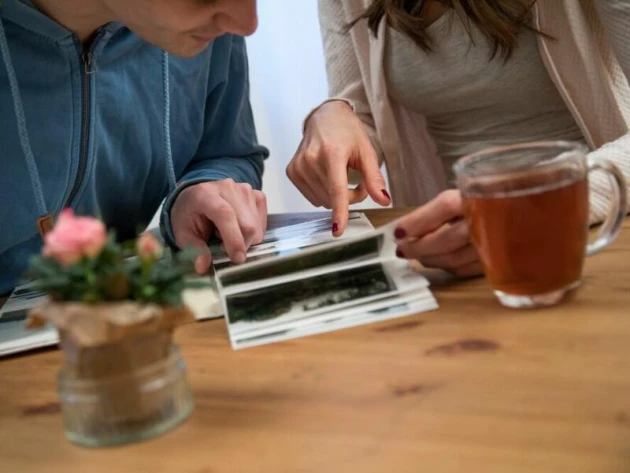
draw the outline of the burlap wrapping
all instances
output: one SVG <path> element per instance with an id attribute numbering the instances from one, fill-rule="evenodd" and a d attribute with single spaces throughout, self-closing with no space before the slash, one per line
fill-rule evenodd
<path id="1" fill-rule="evenodd" d="M 49 322 L 58 329 L 61 347 L 66 358 L 65 378 L 74 381 L 89 381 L 99 386 L 99 395 L 108 412 L 106 416 L 96 405 L 92 416 L 95 428 L 105 428 L 104 422 L 131 426 L 135 423 L 150 422 L 156 408 L 143 392 L 142 383 L 147 371 L 154 370 L 155 364 L 166 359 L 171 352 L 173 333 L 176 327 L 195 320 L 194 314 L 185 306 L 173 308 L 154 305 L 142 305 L 132 302 L 105 303 L 92 305 L 77 303 L 65 303 L 49 302 L 30 311 L 27 324 L 34 329 Z"/>

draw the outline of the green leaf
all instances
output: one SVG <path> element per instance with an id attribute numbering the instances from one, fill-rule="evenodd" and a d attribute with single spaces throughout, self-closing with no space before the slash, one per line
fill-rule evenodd
<path id="1" fill-rule="evenodd" d="M 144 297 L 149 298 L 155 296 L 156 292 L 156 287 L 152 285 L 147 285 L 142 288 L 142 293 Z"/>

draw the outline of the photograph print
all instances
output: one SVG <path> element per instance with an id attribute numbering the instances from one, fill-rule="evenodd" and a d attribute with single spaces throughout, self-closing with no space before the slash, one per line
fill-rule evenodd
<path id="1" fill-rule="evenodd" d="M 263 326 L 286 322 L 291 319 L 331 310 L 396 291 L 396 285 L 381 263 L 370 263 L 366 265 L 282 283 L 277 285 L 229 295 L 225 297 L 226 316 L 231 330 L 237 331 L 255 329 Z"/>
<path id="2" fill-rule="evenodd" d="M 410 316 L 438 308 L 437 303 L 430 293 L 421 295 L 415 299 L 405 300 L 406 298 L 397 301 L 395 297 L 388 301 L 393 305 L 375 304 L 369 303 L 341 311 L 336 315 L 330 315 L 324 318 L 315 317 L 312 322 L 306 321 L 303 324 L 287 328 L 286 326 L 277 330 L 272 330 L 257 334 L 246 334 L 241 338 L 232 339 L 232 344 L 235 349 L 240 349 L 274 343 L 296 338 L 319 334 L 357 326 Z"/>
<path id="3" fill-rule="evenodd" d="M 316 247 L 285 258 L 273 259 L 256 264 L 240 266 L 216 274 L 223 288 L 236 285 L 252 283 L 266 279 L 287 276 L 301 272 L 321 268 L 335 264 L 352 264 L 378 257 L 384 241 L 384 236 L 381 232 L 367 237 L 350 240 L 333 246 L 327 245 Z"/>

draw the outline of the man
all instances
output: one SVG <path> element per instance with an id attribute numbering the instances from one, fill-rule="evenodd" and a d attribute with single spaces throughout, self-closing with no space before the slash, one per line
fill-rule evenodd
<path id="1" fill-rule="evenodd" d="M 207 271 L 211 262 L 206 243 L 213 233 L 220 235 L 233 262 L 243 263 L 248 246 L 261 241 L 266 226 L 266 201 L 259 189 L 268 151 L 257 143 L 249 98 L 246 48 L 243 37 L 253 33 L 257 27 L 256 0 L 0 0 L 0 143 L 0 223 L 0 295 L 9 293 L 23 274 L 30 256 L 41 248 L 42 236 L 62 207 L 71 207 L 81 214 L 99 215 L 123 239 L 133 237 L 150 219 L 166 196 L 160 225 L 169 245 L 203 247 L 203 254 L 195 260 L 198 273 Z"/>

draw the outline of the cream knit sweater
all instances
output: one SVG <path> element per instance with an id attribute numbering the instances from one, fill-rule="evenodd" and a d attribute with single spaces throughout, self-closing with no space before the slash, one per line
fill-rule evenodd
<path id="1" fill-rule="evenodd" d="M 630 0 L 537 0 L 534 11 L 535 25 L 555 39 L 539 38 L 540 52 L 548 72 L 573 115 L 591 149 L 591 157 L 610 159 L 620 168 L 630 184 L 630 87 L 627 79 L 630 75 Z M 364 123 L 381 158 L 387 166 L 394 203 L 397 207 L 422 205 L 446 188 L 443 167 L 427 130 L 424 118 L 403 106 L 389 102 L 382 66 L 384 52 L 385 22 L 381 23 L 377 39 L 369 31 L 365 21 L 360 22 L 348 33 L 344 33 L 344 26 L 363 12 L 372 0 L 319 0 L 320 22 L 326 58 L 330 97 L 347 101 Z M 591 223 L 602 221 L 607 213 L 611 188 L 608 179 L 600 173 L 592 173 L 590 178 L 591 190 Z"/>

